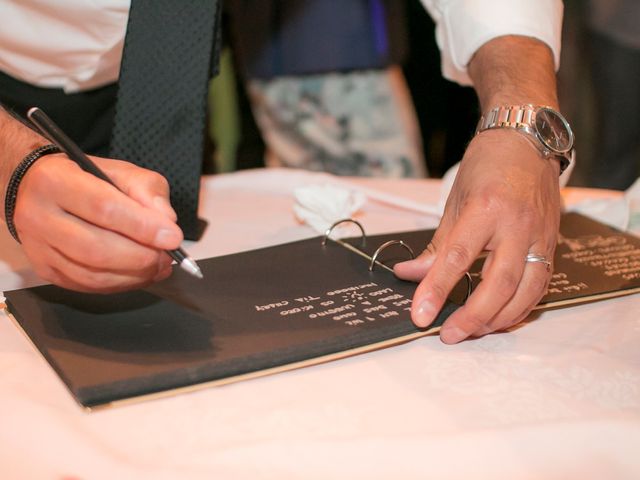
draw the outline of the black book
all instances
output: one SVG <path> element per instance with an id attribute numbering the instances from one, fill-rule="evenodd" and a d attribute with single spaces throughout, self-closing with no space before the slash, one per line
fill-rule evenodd
<path id="1" fill-rule="evenodd" d="M 441 324 L 463 301 L 468 287 L 463 279 L 435 322 L 427 329 L 417 329 L 410 320 L 410 306 L 415 284 L 397 279 L 387 268 L 396 261 L 408 259 L 408 249 L 420 253 L 434 231 L 421 231 L 326 241 L 320 237 L 198 261 L 205 278 L 199 281 L 177 268 L 171 278 L 146 289 L 110 295 L 81 294 L 50 285 L 5 292 L 9 312 L 83 407 L 92 408 L 218 384 L 222 384 L 328 361 L 412 340 L 438 331 Z M 540 306 L 549 307 L 610 297 L 640 291 L 640 239 L 576 214 L 563 215 L 552 283 Z M 482 259 L 478 259 L 471 272 L 474 284 L 478 284 Z M 388 246 L 379 252 L 371 270 L 371 259 L 380 245 Z"/>

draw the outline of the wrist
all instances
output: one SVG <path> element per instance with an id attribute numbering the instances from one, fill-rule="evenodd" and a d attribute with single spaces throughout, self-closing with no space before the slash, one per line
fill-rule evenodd
<path id="1" fill-rule="evenodd" d="M 534 144 L 523 135 L 512 129 L 492 129 L 476 134 L 470 146 L 477 140 L 482 144 L 482 154 L 494 158 L 500 158 L 502 167 L 504 167 L 508 170 L 517 171 L 525 170 L 531 172 L 541 172 L 547 170 L 551 178 L 556 180 L 560 175 L 560 162 L 546 157 L 538 150 Z M 496 156 L 496 151 L 506 151 L 510 152 L 507 157 Z"/>
<path id="2" fill-rule="evenodd" d="M 485 112 L 480 119 L 476 131 L 476 135 L 488 130 L 505 129 L 517 132 L 525 137 L 538 151 L 546 159 L 559 161 L 560 174 L 568 167 L 573 158 L 574 135 L 568 122 L 559 112 L 547 106 L 523 105 L 502 105 Z"/>
<path id="3" fill-rule="evenodd" d="M 51 143 L 49 141 L 24 124 L 10 113 L 0 106 L 0 192 L 5 192 L 12 173 L 18 164 L 31 152 L 37 148 Z"/>
<path id="4" fill-rule="evenodd" d="M 34 163 L 44 156 L 51 154 L 59 153 L 61 151 L 56 145 L 50 144 L 38 147 L 26 155 L 14 170 L 7 184 L 5 195 L 4 207 L 5 221 L 8 229 L 13 238 L 19 243 L 21 243 L 18 234 L 14 221 L 14 216 L 19 186 L 24 176 Z"/>

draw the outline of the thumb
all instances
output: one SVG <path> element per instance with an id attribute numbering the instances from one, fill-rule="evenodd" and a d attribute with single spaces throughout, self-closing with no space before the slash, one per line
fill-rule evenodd
<path id="1" fill-rule="evenodd" d="M 451 217 L 446 209 L 439 225 L 429 243 L 420 255 L 414 259 L 397 263 L 394 267 L 394 273 L 398 278 L 409 281 L 420 282 L 425 277 L 432 266 L 436 258 L 439 251 L 452 227 Z"/>
<path id="2" fill-rule="evenodd" d="M 416 282 L 420 282 L 426 275 L 436 258 L 436 247 L 434 241 L 432 240 L 421 254 L 414 259 L 398 263 L 394 265 L 394 274 L 400 279 Z"/>

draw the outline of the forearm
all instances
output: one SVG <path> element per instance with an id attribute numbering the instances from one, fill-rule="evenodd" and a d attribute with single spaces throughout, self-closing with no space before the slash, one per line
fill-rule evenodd
<path id="1" fill-rule="evenodd" d="M 40 146 L 47 144 L 47 140 L 20 122 L 0 106 L 0 193 L 3 201 L 9 179 L 13 171 L 19 162 L 31 151 Z M 0 208 L 0 218 L 4 219 L 4 208 Z"/>
<path id="2" fill-rule="evenodd" d="M 551 50 L 547 45 L 535 39 L 522 36 L 501 36 L 493 39 L 482 46 L 472 58 L 468 66 L 468 72 L 473 81 L 483 112 L 500 105 L 523 104 L 546 105 L 558 109 L 554 60 Z"/>

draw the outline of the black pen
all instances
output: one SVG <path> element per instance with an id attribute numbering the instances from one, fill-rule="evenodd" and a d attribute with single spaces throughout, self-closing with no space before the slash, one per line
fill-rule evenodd
<path id="1" fill-rule="evenodd" d="M 38 129 L 73 161 L 77 163 L 82 169 L 119 189 L 111 179 L 93 162 L 88 157 L 47 115 L 37 107 L 33 107 L 28 111 L 27 115 L 29 119 Z M 202 279 L 203 277 L 202 273 L 196 262 L 181 248 L 166 251 L 169 256 L 176 261 L 181 268 L 195 277 Z"/>

